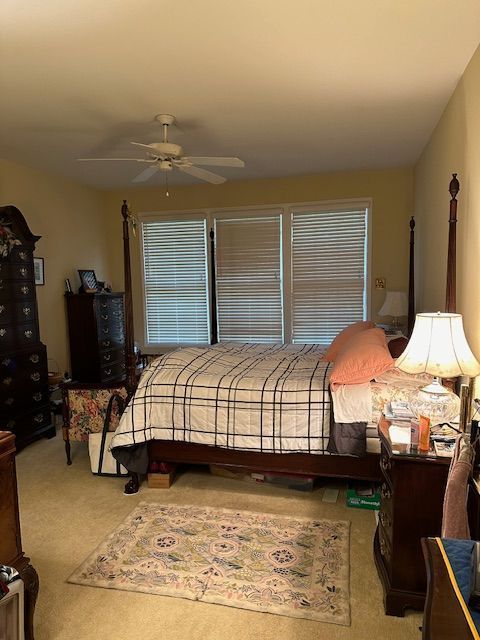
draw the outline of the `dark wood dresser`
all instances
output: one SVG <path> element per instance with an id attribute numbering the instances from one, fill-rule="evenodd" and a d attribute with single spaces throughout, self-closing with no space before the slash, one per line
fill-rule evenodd
<path id="1" fill-rule="evenodd" d="M 382 416 L 378 426 L 381 448 L 380 466 L 383 474 L 379 520 L 374 542 L 374 558 L 383 588 L 385 611 L 387 615 L 403 616 L 406 608 L 423 610 L 426 590 L 426 576 L 420 538 L 440 536 L 444 496 L 450 462 L 450 458 L 436 456 L 433 450 L 425 453 L 410 445 L 392 444 L 388 430 L 391 423 Z"/>
<path id="2" fill-rule="evenodd" d="M 123 293 L 86 293 L 82 294 L 66 294 L 72 375 L 73 380 L 80 382 L 108 382 L 120 380 L 125 377 L 125 333 Z"/>
<path id="3" fill-rule="evenodd" d="M 40 238 L 31 233 L 21 212 L 14 206 L 0 207 L 0 427 L 15 433 L 17 449 L 42 436 L 55 436 L 55 431 L 51 417 L 48 388 L 48 374 L 46 348 L 40 341 L 34 273 L 33 254 L 36 242 Z"/>
<path id="4" fill-rule="evenodd" d="M 15 568 L 21 576 L 25 586 L 25 640 L 33 640 L 33 615 L 38 592 L 39 584 L 38 576 L 35 570 L 30 564 L 29 558 L 25 556 L 22 549 L 15 463 L 15 438 L 13 434 L 0 430 L 0 521 L 1 525 L 0 542 L 0 564 L 4 564 Z"/>

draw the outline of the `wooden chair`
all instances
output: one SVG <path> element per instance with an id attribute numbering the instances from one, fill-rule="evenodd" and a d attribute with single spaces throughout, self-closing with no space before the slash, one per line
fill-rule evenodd
<path id="1" fill-rule="evenodd" d="M 72 465 L 70 441 L 87 442 L 90 433 L 102 432 L 109 402 L 113 394 L 117 394 L 124 398 L 128 395 L 124 383 L 86 383 L 72 382 L 61 384 L 63 411 L 63 435 L 67 460 L 67 464 Z M 118 425 L 120 416 L 118 410 L 117 402 L 113 404 L 109 430 L 114 431 Z"/>

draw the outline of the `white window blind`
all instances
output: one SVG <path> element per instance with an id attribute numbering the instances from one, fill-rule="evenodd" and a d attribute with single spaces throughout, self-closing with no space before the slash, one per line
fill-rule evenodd
<path id="1" fill-rule="evenodd" d="M 352 322 L 365 319 L 366 249 L 366 209 L 348 211 L 300 211 L 292 213 L 292 336 L 294 343 L 312 343 L 329 344 L 342 329 Z"/>
<path id="2" fill-rule="evenodd" d="M 192 344 L 209 342 L 209 330 L 207 277 L 206 220 L 169 221 L 142 222 L 147 344 Z"/>
<path id="3" fill-rule="evenodd" d="M 216 281 L 218 336 L 220 341 L 269 342 L 282 342 L 283 337 L 281 260 L 281 220 L 279 212 L 277 215 L 230 219 L 217 219 L 215 225 L 216 249 Z"/>

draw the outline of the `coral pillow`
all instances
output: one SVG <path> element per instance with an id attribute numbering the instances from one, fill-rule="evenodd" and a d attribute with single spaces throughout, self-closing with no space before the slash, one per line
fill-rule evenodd
<path id="1" fill-rule="evenodd" d="M 394 360 L 389 353 L 383 329 L 374 328 L 363 331 L 352 337 L 348 343 L 338 355 L 335 361 L 330 380 L 333 389 L 342 384 L 355 384 L 367 382 L 384 372 L 394 367 Z"/>
<path id="2" fill-rule="evenodd" d="M 327 350 L 324 357 L 327 361 L 334 362 L 337 356 L 343 348 L 344 348 L 351 338 L 359 333 L 376 326 L 372 321 L 360 321 L 346 327 L 337 335 Z"/>

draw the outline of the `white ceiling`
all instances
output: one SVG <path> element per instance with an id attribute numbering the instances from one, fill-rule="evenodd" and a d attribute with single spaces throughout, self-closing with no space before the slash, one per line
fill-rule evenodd
<path id="1" fill-rule="evenodd" d="M 136 163 L 79 163 L 75 158 L 97 156 L 142 157 L 128 141 L 151 142 L 161 140 L 161 131 L 153 116 L 159 113 L 174 113 L 182 128 L 170 130 L 170 140 L 182 145 L 187 155 L 233 155 L 244 159 L 246 168 L 217 170 L 231 180 L 319 173 L 330 170 L 404 166 L 415 163 L 467 64 L 480 41 L 480 1 L 471 0 L 174 0 L 2 0 L 0 7 L 0 151 L 4 158 L 56 173 L 102 188 L 127 186 L 144 166 Z M 175 172 L 171 182 L 187 183 L 199 181 Z M 163 177 L 159 173 L 146 184 L 162 184 Z"/>

